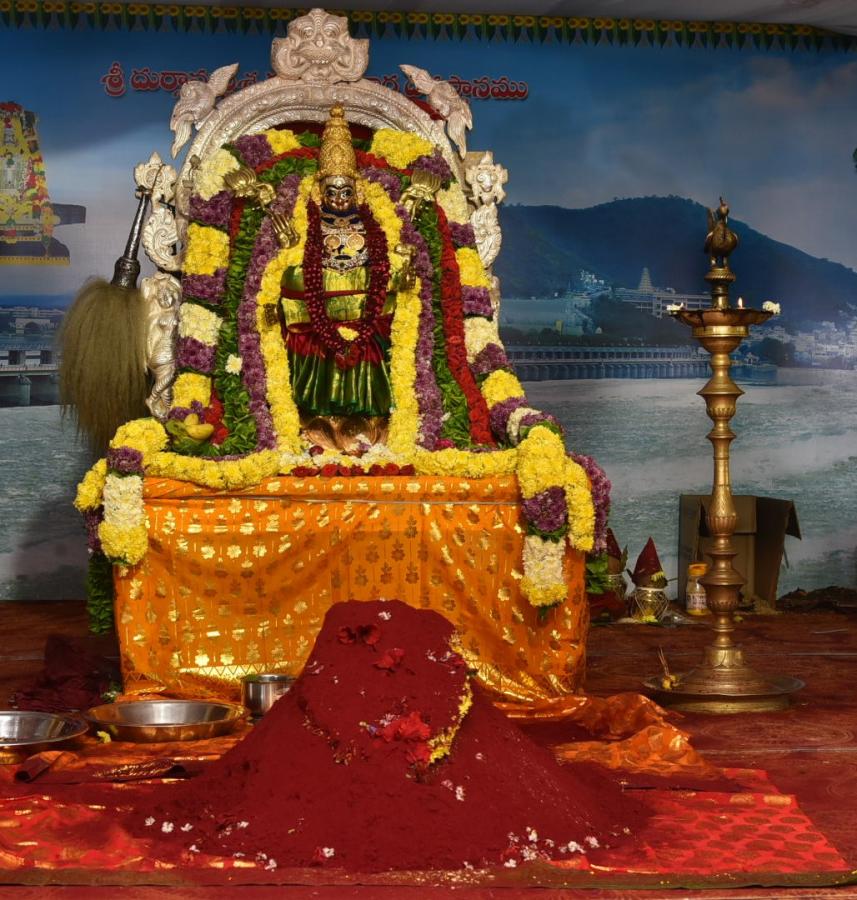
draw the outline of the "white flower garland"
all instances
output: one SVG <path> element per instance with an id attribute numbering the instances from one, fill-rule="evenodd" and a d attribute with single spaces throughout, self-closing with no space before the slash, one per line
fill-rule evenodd
<path id="1" fill-rule="evenodd" d="M 465 344 L 468 362 L 472 364 L 481 351 L 490 343 L 501 345 L 496 322 L 480 316 L 467 317 L 464 322 L 465 336 Z"/>
<path id="2" fill-rule="evenodd" d="M 126 530 L 142 525 L 145 519 L 143 500 L 143 478 L 137 475 L 122 476 L 110 473 L 106 477 L 103 495 L 104 511 L 104 521 L 113 526 Z"/>
<path id="3" fill-rule="evenodd" d="M 224 189 L 224 176 L 239 168 L 239 163 L 232 153 L 222 147 L 204 160 L 197 172 L 194 184 L 195 191 L 204 200 L 209 200 L 215 195 Z"/>
<path id="4" fill-rule="evenodd" d="M 181 304 L 180 309 L 178 331 L 181 338 L 192 338 L 206 345 L 213 346 L 217 344 L 222 318 L 213 312 L 193 303 L 186 302 Z"/>

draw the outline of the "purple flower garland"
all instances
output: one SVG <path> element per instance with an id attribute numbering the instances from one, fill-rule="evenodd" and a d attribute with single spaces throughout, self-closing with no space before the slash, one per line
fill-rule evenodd
<path id="1" fill-rule="evenodd" d="M 122 446 L 117 448 L 109 448 L 107 455 L 107 465 L 109 470 L 121 475 L 139 475 L 143 474 L 143 456 L 141 452 L 135 449 L 126 446 Z"/>
<path id="2" fill-rule="evenodd" d="M 183 421 L 190 414 L 195 414 L 201 419 L 205 413 L 205 408 L 200 401 L 192 401 L 191 407 L 172 407 L 167 414 L 167 419 L 172 420 Z"/>
<path id="3" fill-rule="evenodd" d="M 437 450 L 441 433 L 443 409 L 442 397 L 432 365 L 435 320 L 432 289 L 434 274 L 427 244 L 402 206 L 397 206 L 396 211 L 402 221 L 401 239 L 415 248 L 414 263 L 415 274 L 420 278 L 420 301 L 421 305 L 416 353 L 416 368 L 415 389 L 421 413 L 418 441 L 427 450 Z"/>
<path id="4" fill-rule="evenodd" d="M 462 297 L 463 311 L 465 316 L 482 316 L 489 319 L 493 318 L 494 312 L 489 293 L 487 289 L 482 287 L 462 286 Z"/>
<path id="5" fill-rule="evenodd" d="M 99 506 L 96 510 L 85 510 L 83 513 L 84 523 L 87 534 L 87 547 L 91 553 L 101 552 L 102 548 L 100 539 L 98 533 L 98 528 L 103 519 L 103 507 Z"/>
<path id="6" fill-rule="evenodd" d="M 452 171 L 449 165 L 443 157 L 439 150 L 435 150 L 432 154 L 418 157 L 411 165 L 412 170 L 420 169 L 439 177 L 442 183 L 448 183 L 452 178 Z"/>
<path id="7" fill-rule="evenodd" d="M 240 154 L 246 166 L 254 169 L 272 157 L 272 149 L 266 136 L 262 134 L 243 135 L 234 142 L 234 146 Z"/>
<path id="8" fill-rule="evenodd" d="M 519 408 L 526 405 L 525 397 L 513 397 L 495 404 L 490 410 L 489 415 L 489 420 L 492 430 L 499 441 L 504 444 L 508 442 L 507 427 L 509 418 L 514 411 Z"/>
<path id="9" fill-rule="evenodd" d="M 380 184 L 392 199 L 394 203 L 397 203 L 401 195 L 401 182 L 399 178 L 387 169 L 375 167 L 366 167 L 360 170 L 360 175 L 368 181 Z"/>
<path id="10" fill-rule="evenodd" d="M 510 364 L 506 354 L 504 348 L 498 344 L 492 342 L 486 345 L 478 354 L 471 365 L 472 372 L 477 376 L 486 375 L 499 369 L 508 368 Z"/>
<path id="11" fill-rule="evenodd" d="M 265 269 L 281 250 L 271 220 L 268 215 L 260 227 L 246 275 L 243 295 L 237 311 L 238 347 L 242 360 L 242 379 L 249 396 L 249 407 L 257 425 L 257 449 L 276 449 L 277 439 L 267 398 L 267 375 L 261 349 L 261 341 L 257 324 L 257 299 Z M 277 190 L 277 196 L 270 206 L 270 211 L 291 216 L 297 197 L 301 178 L 300 174 L 291 174 L 282 180 Z"/>
<path id="12" fill-rule="evenodd" d="M 190 368 L 204 374 L 211 374 L 214 368 L 216 352 L 216 347 L 205 344 L 191 337 L 184 337 L 177 340 L 176 357 L 176 364 L 179 369 Z"/>
<path id="13" fill-rule="evenodd" d="M 547 534 L 559 531 L 567 526 L 568 516 L 568 511 L 565 488 L 559 486 L 555 486 L 542 491 L 530 498 L 522 500 L 522 511 L 525 518 L 530 525 L 540 532 Z"/>
<path id="14" fill-rule="evenodd" d="M 189 206 L 189 219 L 200 224 L 219 228 L 224 230 L 228 228 L 233 198 L 232 193 L 227 191 L 220 191 L 207 200 L 196 194 L 191 195 Z"/>
<path id="15" fill-rule="evenodd" d="M 185 275 L 182 279 L 183 298 L 200 300 L 213 305 L 222 302 L 225 290 L 227 269 L 221 266 L 211 275 Z"/>
<path id="16" fill-rule="evenodd" d="M 465 248 L 475 248 L 476 242 L 473 226 L 468 223 L 459 223 L 450 221 L 450 230 L 453 244 L 456 249 Z"/>

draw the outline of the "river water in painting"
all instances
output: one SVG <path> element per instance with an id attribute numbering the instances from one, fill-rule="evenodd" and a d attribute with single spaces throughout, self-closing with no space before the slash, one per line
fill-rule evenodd
<path id="1" fill-rule="evenodd" d="M 780 579 L 780 592 L 799 586 L 857 585 L 857 384 L 857 372 L 779 369 L 777 386 L 745 385 L 734 422 L 733 491 L 795 500 L 803 541 L 786 537 L 786 556 Z M 711 481 L 711 447 L 705 437 L 710 427 L 702 399 L 695 395 L 704 382 L 688 379 L 545 381 L 526 385 L 531 405 L 555 413 L 567 429 L 569 447 L 596 456 L 613 482 L 613 525 L 621 543 L 629 545 L 632 561 L 649 535 L 654 538 L 669 576 L 676 575 L 679 494 L 708 492 Z M 66 599 L 82 596 L 86 556 L 82 526 L 71 505 L 75 484 L 87 467 L 87 456 L 76 440 L 72 426 L 63 425 L 58 406 L 0 409 L 0 461 L 3 487 L 0 497 L 0 600 Z"/>

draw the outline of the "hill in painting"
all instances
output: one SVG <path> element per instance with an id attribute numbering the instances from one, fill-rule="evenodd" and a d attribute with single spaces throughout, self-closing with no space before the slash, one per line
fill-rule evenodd
<path id="1" fill-rule="evenodd" d="M 504 297 L 546 297 L 565 290 L 579 269 L 591 270 L 615 286 L 636 288 L 643 268 L 647 267 L 656 286 L 673 288 L 678 292 L 705 293 L 707 261 L 702 249 L 707 227 L 706 209 L 700 203 L 677 197 L 644 197 L 618 200 L 585 209 L 569 209 L 553 206 L 501 206 L 500 217 L 504 245 L 494 268 L 501 280 Z M 784 319 L 794 324 L 832 320 L 857 313 L 857 273 L 841 264 L 818 258 L 770 238 L 737 219 L 729 221 L 741 241 L 731 260 L 737 279 L 733 296 L 744 296 L 748 304 L 758 306 L 769 298 L 782 304 Z"/>

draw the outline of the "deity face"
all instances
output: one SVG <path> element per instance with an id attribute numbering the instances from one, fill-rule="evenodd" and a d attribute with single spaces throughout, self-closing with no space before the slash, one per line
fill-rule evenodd
<path id="1" fill-rule="evenodd" d="M 322 203 L 325 208 L 337 214 L 344 214 L 354 209 L 356 202 L 356 189 L 354 179 L 347 176 L 330 176 L 322 181 Z"/>

